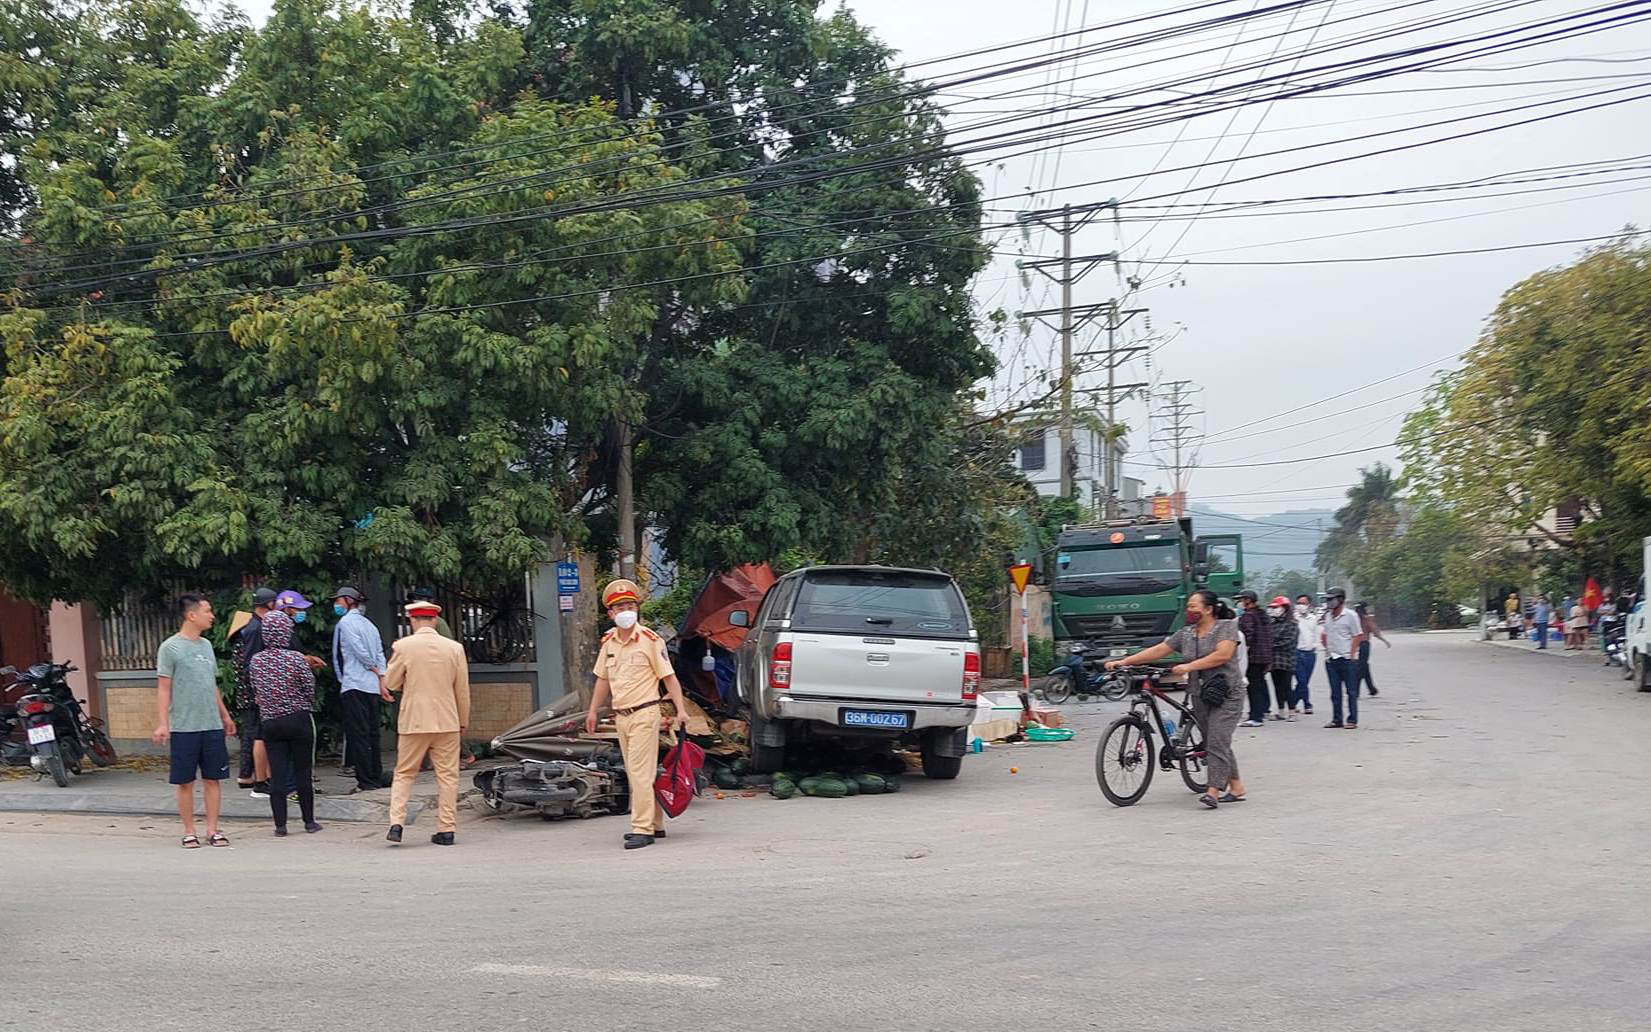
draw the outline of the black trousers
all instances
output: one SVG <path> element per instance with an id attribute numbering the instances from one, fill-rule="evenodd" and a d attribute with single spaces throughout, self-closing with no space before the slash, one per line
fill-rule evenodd
<path id="1" fill-rule="evenodd" d="M 251 782 L 255 775 L 254 749 L 253 743 L 261 738 L 261 719 L 255 704 L 240 707 L 237 719 L 240 744 L 239 769 L 239 780 Z"/>
<path id="2" fill-rule="evenodd" d="M 1281 712 L 1291 709 L 1294 703 L 1293 671 L 1273 669 L 1270 673 L 1274 688 L 1274 692 L 1277 709 Z"/>
<path id="3" fill-rule="evenodd" d="M 1270 710 L 1267 674 L 1268 670 L 1267 664 L 1250 664 L 1247 668 L 1246 672 L 1249 707 L 1249 720 L 1260 721 L 1265 720 Z"/>
<path id="4" fill-rule="evenodd" d="M 346 763 L 354 769 L 358 785 L 363 789 L 377 789 L 385 786 L 380 749 L 381 698 L 377 694 L 359 691 L 345 691 L 340 693 L 340 706 L 343 728 L 346 739 Z"/>
<path id="5" fill-rule="evenodd" d="M 298 712 L 262 722 L 261 729 L 270 768 L 270 802 L 273 820 L 276 828 L 285 828 L 288 816 L 288 786 L 295 777 L 301 814 L 306 824 L 314 822 L 315 800 L 312 776 L 315 739 L 313 718 L 309 712 Z"/>

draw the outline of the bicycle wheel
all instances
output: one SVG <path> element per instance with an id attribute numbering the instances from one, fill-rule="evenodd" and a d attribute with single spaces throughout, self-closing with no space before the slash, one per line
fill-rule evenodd
<path id="1" fill-rule="evenodd" d="M 1137 715 L 1131 714 L 1114 721 L 1105 732 L 1097 749 L 1096 773 L 1099 786 L 1108 800 L 1118 806 L 1132 805 L 1143 796 L 1151 782 L 1156 762 L 1151 746 L 1149 725 Z"/>
<path id="2" fill-rule="evenodd" d="M 1196 794 L 1204 794 L 1208 788 L 1208 769 L 1203 728 L 1195 722 L 1189 722 L 1183 748 L 1180 750 L 1179 765 L 1182 778 L 1187 787 Z"/>
<path id="3" fill-rule="evenodd" d="M 1070 676 L 1064 671 L 1048 678 L 1044 683 L 1042 690 L 1044 699 L 1051 704 L 1059 704 L 1064 702 L 1070 697 L 1072 690 L 1072 682 Z"/>

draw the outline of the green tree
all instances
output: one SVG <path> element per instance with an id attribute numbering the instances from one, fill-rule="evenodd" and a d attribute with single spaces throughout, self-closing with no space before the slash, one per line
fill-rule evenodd
<path id="1" fill-rule="evenodd" d="M 1617 581 L 1638 569 L 1639 542 L 1651 520 L 1651 434 L 1647 434 L 1645 385 L 1651 378 L 1651 247 L 1627 233 L 1621 241 L 1589 251 L 1572 264 L 1533 275 L 1507 291 L 1460 371 L 1441 378 L 1404 431 L 1406 469 L 1472 526 L 1493 537 L 1493 551 L 1528 539 L 1578 553 L 1575 566 Z M 1561 506 L 1575 506 L 1582 520 L 1574 533 L 1560 533 L 1544 517 Z"/>
<path id="2" fill-rule="evenodd" d="M 1363 554 L 1389 541 L 1398 533 L 1400 522 L 1398 499 L 1400 484 L 1392 469 L 1382 462 L 1360 470 L 1360 481 L 1346 491 L 1347 502 L 1334 513 L 1334 523 L 1317 549 L 1318 566 L 1322 570 L 1342 569 L 1351 570 Z"/>
<path id="3" fill-rule="evenodd" d="M 1260 593 L 1268 598 L 1280 596 L 1290 599 L 1293 603 L 1296 598 L 1304 594 L 1316 597 L 1318 589 L 1318 577 L 1313 572 L 1296 569 L 1287 570 L 1282 568 L 1275 567 L 1257 580 L 1264 585 Z"/>
<path id="4" fill-rule="evenodd" d="M 498 188 L 524 172 L 521 141 L 557 139 L 557 160 L 586 159 L 594 169 L 555 188 L 564 206 L 666 187 L 690 175 L 646 125 L 622 123 L 602 104 L 570 106 L 524 96 L 496 110 L 490 97 L 499 50 L 521 52 L 508 29 L 486 25 L 444 50 L 412 23 L 291 0 L 239 51 L 174 7 L 156 0 L 87 15 L 98 39 L 131 59 L 97 108 L 41 128 L 23 161 L 38 198 L 24 223 L 44 266 L 130 268 L 146 273 L 77 307 L 33 303 L 24 287 L 0 325 L 7 346 L 0 409 L 0 577 L 30 595 L 110 598 L 124 586 L 184 570 L 223 583 L 245 570 L 371 569 L 402 577 L 504 581 L 543 559 L 551 534 L 577 543 L 588 532 L 579 507 L 600 480 L 606 416 L 641 406 L 636 379 L 662 313 L 657 295 L 614 287 L 679 277 L 671 318 L 740 300 L 739 199 L 730 195 L 559 218 L 520 217 L 483 233 L 449 227 L 459 220 L 536 216 L 548 201 L 545 186 Z M 460 177 L 413 172 L 371 185 L 352 166 L 405 151 L 409 145 L 460 145 L 474 156 Z M 157 64 L 192 68 L 193 93 L 170 104 L 145 102 Z M 388 191 L 395 205 L 375 217 L 409 231 L 342 245 L 324 241 L 370 224 L 356 214 Z M 131 54 L 134 19 L 168 48 L 161 55 Z M 423 128 L 412 138 L 393 114 Z M 240 172 L 222 183 L 225 160 Z"/>

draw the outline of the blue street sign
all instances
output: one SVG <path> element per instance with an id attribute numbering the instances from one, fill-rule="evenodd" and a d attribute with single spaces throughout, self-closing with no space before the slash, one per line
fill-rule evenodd
<path id="1" fill-rule="evenodd" d="M 556 569 L 557 587 L 559 595 L 571 595 L 579 593 L 581 589 L 581 583 L 579 569 L 576 563 L 570 562 L 559 562 Z"/>

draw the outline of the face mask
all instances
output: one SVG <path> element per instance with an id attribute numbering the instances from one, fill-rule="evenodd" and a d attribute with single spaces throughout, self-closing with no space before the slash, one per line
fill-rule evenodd
<path id="1" fill-rule="evenodd" d="M 344 604 L 340 603 L 335 603 L 334 608 L 335 615 L 341 616 L 346 614 L 348 610 Z"/>
<path id="2" fill-rule="evenodd" d="M 307 615 L 306 611 L 301 610 L 294 613 L 291 618 L 295 624 L 304 622 Z"/>
<path id="3" fill-rule="evenodd" d="M 1271 616 L 1276 617 L 1282 616 L 1284 613 L 1284 607 L 1269 607 L 1268 611 Z"/>
<path id="4" fill-rule="evenodd" d="M 1308 612 L 1309 608 L 1307 605 L 1298 603 L 1294 607 L 1297 615 L 1304 615 Z"/>
<path id="5" fill-rule="evenodd" d="M 1187 625 L 1192 626 L 1197 624 L 1201 619 L 1202 613 L 1197 611 L 1187 610 L 1185 614 L 1185 621 Z"/>
<path id="6" fill-rule="evenodd" d="M 638 612 L 627 610 L 614 614 L 613 621 L 617 627 L 624 630 L 628 630 L 635 626 L 638 620 Z"/>

